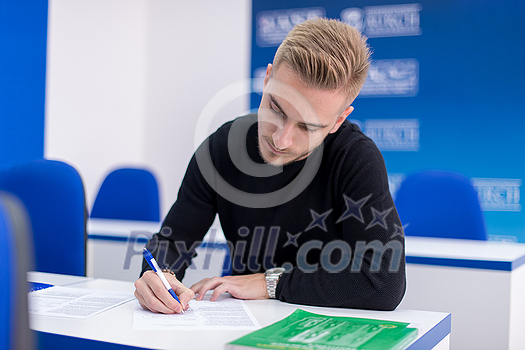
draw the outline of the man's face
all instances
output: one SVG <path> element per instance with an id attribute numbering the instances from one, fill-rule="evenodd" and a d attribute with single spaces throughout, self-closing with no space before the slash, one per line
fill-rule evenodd
<path id="1" fill-rule="evenodd" d="M 272 71 L 272 65 L 268 66 L 265 79 L 262 99 L 258 113 L 258 140 L 260 153 L 265 162 L 276 166 L 280 166 L 306 158 L 316 147 L 320 145 L 328 134 L 336 132 L 342 123 L 352 111 L 353 107 L 348 106 L 348 97 L 341 91 L 327 91 L 310 88 L 301 81 L 296 73 L 285 64 L 281 65 Z"/>

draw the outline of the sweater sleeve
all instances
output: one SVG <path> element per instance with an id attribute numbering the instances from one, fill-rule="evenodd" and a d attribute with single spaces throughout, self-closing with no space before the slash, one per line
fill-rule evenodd
<path id="1" fill-rule="evenodd" d="M 278 282 L 276 296 L 282 301 L 299 304 L 381 310 L 394 310 L 401 301 L 405 291 L 405 269 L 404 236 L 401 223 L 389 191 L 387 174 L 383 159 L 378 149 L 369 139 L 364 139 L 346 149 L 338 161 L 338 167 L 334 174 L 332 188 L 335 200 L 334 209 L 336 223 L 342 230 L 342 239 L 323 246 L 314 247 L 321 250 L 321 260 L 315 269 L 304 269 L 299 264 L 283 274 Z M 330 260 L 330 255 L 337 255 L 337 261 Z"/>
<path id="2" fill-rule="evenodd" d="M 184 276 L 186 268 L 191 264 L 191 260 L 195 255 L 195 251 L 213 222 L 216 214 L 216 202 L 215 193 L 206 181 L 202 175 L 195 154 L 190 162 L 178 193 L 177 199 L 171 208 L 162 225 L 160 232 L 153 235 L 147 246 L 162 268 L 168 268 L 176 273 L 177 278 L 180 282 Z M 144 260 L 141 275 L 150 268 Z"/>

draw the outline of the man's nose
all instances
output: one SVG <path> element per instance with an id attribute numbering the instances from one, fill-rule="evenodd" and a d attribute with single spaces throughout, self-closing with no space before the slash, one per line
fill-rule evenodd
<path id="1" fill-rule="evenodd" d="M 274 145 L 279 149 L 283 150 L 291 146 L 293 142 L 293 124 L 285 121 L 282 127 L 277 127 L 275 131 L 272 136 Z"/>

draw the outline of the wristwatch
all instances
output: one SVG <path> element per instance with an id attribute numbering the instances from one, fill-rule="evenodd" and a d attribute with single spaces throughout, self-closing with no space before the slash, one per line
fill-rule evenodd
<path id="1" fill-rule="evenodd" d="M 277 268 L 272 268 L 266 271 L 265 274 L 267 289 L 267 290 L 269 297 L 273 299 L 276 298 L 276 289 L 278 281 L 281 276 L 285 271 L 285 269 L 281 267 L 275 267 Z"/>

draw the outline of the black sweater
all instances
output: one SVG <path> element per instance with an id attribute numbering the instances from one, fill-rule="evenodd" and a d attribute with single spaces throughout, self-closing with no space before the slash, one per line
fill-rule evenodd
<path id="1" fill-rule="evenodd" d="M 160 233 L 154 235 L 148 246 L 161 265 L 173 269 L 180 281 L 198 243 L 207 232 L 217 213 L 231 252 L 233 275 L 262 272 L 274 266 L 282 266 L 288 269 L 279 279 L 276 295 L 279 300 L 299 304 L 384 310 L 393 310 L 400 302 L 405 292 L 405 262 L 403 229 L 388 188 L 387 172 L 381 154 L 373 142 L 361 132 L 357 126 L 345 120 L 337 132 L 327 136 L 322 147 L 316 149 L 308 158 L 284 166 L 281 172 L 270 177 L 249 176 L 235 165 L 228 150 L 228 136 L 233 122 L 226 123 L 210 136 L 191 159 L 176 201 L 164 221 Z M 236 119 L 242 124 L 251 125 L 245 138 L 246 151 L 254 165 L 266 166 L 258 152 L 256 114 Z M 232 153 L 244 150 L 244 137 L 242 141 L 229 145 Z M 208 148 L 215 173 L 205 163 Z M 293 192 L 302 184 L 306 186 L 305 190 Z M 237 128 L 231 140 L 239 139 Z M 221 178 L 232 187 L 222 186 Z M 266 194 L 280 190 L 270 197 Z M 149 268 L 145 262 L 143 272 Z"/>

